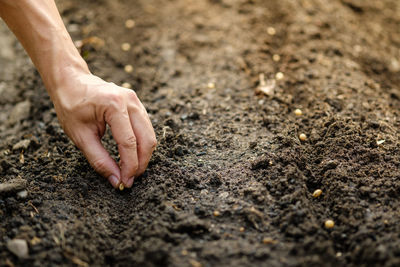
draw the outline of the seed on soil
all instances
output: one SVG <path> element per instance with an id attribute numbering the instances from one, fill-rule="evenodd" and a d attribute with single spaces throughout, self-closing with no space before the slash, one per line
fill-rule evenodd
<path id="1" fill-rule="evenodd" d="M 312 195 L 314 198 L 318 198 L 322 193 L 322 190 L 320 189 L 318 189 L 314 191 Z"/>
<path id="2" fill-rule="evenodd" d="M 188 250 L 184 249 L 181 251 L 181 255 L 186 256 L 189 254 Z"/>
<path id="3" fill-rule="evenodd" d="M 278 72 L 278 74 L 277 72 L 275 76 L 277 80 L 282 80 L 284 78 L 284 74 L 282 72 Z"/>
<path id="4" fill-rule="evenodd" d="M 220 216 L 220 212 L 216 210 L 216 211 L 213 212 L 213 215 L 216 217 Z"/>
<path id="5" fill-rule="evenodd" d="M 122 43 L 121 48 L 123 51 L 129 51 L 131 49 L 131 45 L 128 43 Z"/>
<path id="6" fill-rule="evenodd" d="M 342 253 L 341 252 L 337 252 L 336 255 L 336 257 L 341 257 L 342 255 Z"/>
<path id="7" fill-rule="evenodd" d="M 295 109 L 294 114 L 297 116 L 301 116 L 303 114 L 301 109 Z"/>
<path id="8" fill-rule="evenodd" d="M 272 58 L 273 60 L 273 61 L 277 62 L 280 61 L 280 55 L 276 54 L 274 54 Z"/>
<path id="9" fill-rule="evenodd" d="M 335 224 L 333 220 L 326 220 L 325 223 L 325 228 L 329 229 L 333 228 Z"/>
<path id="10" fill-rule="evenodd" d="M 131 89 L 132 87 L 130 83 L 125 82 L 125 84 L 124 82 L 121 86 L 125 88 Z"/>
<path id="11" fill-rule="evenodd" d="M 124 68 L 125 72 L 130 73 L 133 71 L 133 66 L 131 65 L 126 65 Z"/>
<path id="12" fill-rule="evenodd" d="M 275 35 L 276 33 L 276 32 L 275 28 L 272 27 L 268 27 L 267 29 L 267 33 L 270 35 Z"/>
<path id="13" fill-rule="evenodd" d="M 119 186 L 119 190 L 122 191 L 124 190 L 124 186 L 122 182 Z"/>
<path id="14" fill-rule="evenodd" d="M 304 133 L 302 133 L 299 135 L 299 139 L 302 141 L 306 141 L 307 137 Z"/>
<path id="15" fill-rule="evenodd" d="M 135 25 L 135 21 L 131 19 L 129 19 L 125 21 L 125 27 L 129 29 L 133 28 Z"/>
<path id="16" fill-rule="evenodd" d="M 211 82 L 210 81 L 207 85 L 208 88 L 210 89 L 214 89 L 215 87 L 215 83 Z"/>
<path id="17" fill-rule="evenodd" d="M 240 227 L 239 231 L 242 232 L 246 231 L 245 230 L 245 228 L 244 227 Z"/>

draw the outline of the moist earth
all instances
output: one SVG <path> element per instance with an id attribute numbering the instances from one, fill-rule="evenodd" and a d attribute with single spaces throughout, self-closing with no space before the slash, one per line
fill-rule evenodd
<path id="1" fill-rule="evenodd" d="M 129 83 L 146 106 L 158 137 L 158 146 L 145 174 L 135 180 L 133 188 L 118 192 L 94 171 L 59 126 L 55 112 L 39 76 L 21 47 L 2 22 L 0 26 L 0 183 L 13 183 L 16 178 L 25 180 L 17 189 L 0 192 L 0 266 L 274 266 L 400 266 L 400 146 L 399 142 L 400 74 L 400 2 L 396 0 L 298 0 L 265 1 L 261 0 L 112 0 L 90 1 L 66 0 L 57 2 L 67 28 L 93 73 L 115 84 Z M 26 258 L 16 256 L 6 247 L 13 238 L 27 241 L 29 253 Z M 108 131 L 102 141 L 113 156 L 118 159 L 116 145 Z M 127 19 L 135 20 L 134 28 L 124 27 Z M 131 44 L 130 51 L 123 51 L 120 46 L 125 42 Z M 328 218 L 336 223 L 333 228 L 325 228 Z M 123 71 L 127 64 L 134 66 L 131 74 Z M 322 189 L 321 197 L 312 197 L 315 189 Z M 308 137 L 304 142 L 298 138 L 302 132 Z M 295 115 L 295 109 L 302 109 L 302 116 Z M 25 188 L 27 195 L 16 192 Z"/>

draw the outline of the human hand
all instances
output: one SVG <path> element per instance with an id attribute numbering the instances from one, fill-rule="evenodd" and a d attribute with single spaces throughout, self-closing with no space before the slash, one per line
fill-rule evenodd
<path id="1" fill-rule="evenodd" d="M 104 177 L 116 188 L 122 183 L 126 187 L 130 188 L 135 178 L 142 174 L 145 170 L 156 146 L 156 139 L 154 131 L 146 110 L 133 90 L 120 87 L 112 83 L 108 83 L 93 75 L 85 73 L 69 75 L 58 87 L 51 96 L 54 104 L 59 121 L 65 132 L 83 153 L 93 168 Z M 101 139 L 106 129 L 106 123 L 110 126 L 113 137 L 117 143 L 120 156 L 119 167 L 102 145 Z"/>

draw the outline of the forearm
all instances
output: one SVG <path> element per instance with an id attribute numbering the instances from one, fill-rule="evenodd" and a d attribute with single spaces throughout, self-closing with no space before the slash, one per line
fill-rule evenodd
<path id="1" fill-rule="evenodd" d="M 40 73 L 50 96 L 54 95 L 64 80 L 76 75 L 83 73 L 89 73 L 87 65 L 75 47 L 65 27 L 53 0 L 0 0 L 0 15 L 17 37 L 22 44 Z"/>

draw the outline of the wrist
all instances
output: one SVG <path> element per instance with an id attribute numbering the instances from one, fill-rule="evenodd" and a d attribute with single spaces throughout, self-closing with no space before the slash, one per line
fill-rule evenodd
<path id="1" fill-rule="evenodd" d="M 53 52 L 53 59 L 50 63 L 42 67 L 38 68 L 44 82 L 44 84 L 49 94 L 52 98 L 60 92 L 57 91 L 63 90 L 67 90 L 72 89 L 65 86 L 75 80 L 79 80 L 79 77 L 86 76 L 91 74 L 87 64 L 80 55 L 74 46 L 70 51 L 61 47 L 60 52 Z"/>

